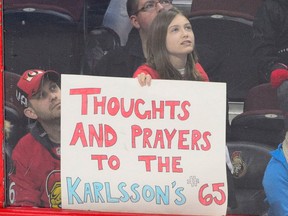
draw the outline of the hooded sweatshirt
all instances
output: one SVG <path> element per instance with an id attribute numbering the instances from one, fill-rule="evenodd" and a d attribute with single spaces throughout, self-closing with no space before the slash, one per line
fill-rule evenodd
<path id="1" fill-rule="evenodd" d="M 270 153 L 272 157 L 270 161 L 267 166 L 264 176 L 263 180 L 263 184 L 269 206 L 270 206 L 269 211 L 269 216 L 288 216 L 288 165 L 285 153 L 287 157 L 288 147 L 288 138 L 287 133 L 283 144 L 279 144 L 278 148 Z"/>

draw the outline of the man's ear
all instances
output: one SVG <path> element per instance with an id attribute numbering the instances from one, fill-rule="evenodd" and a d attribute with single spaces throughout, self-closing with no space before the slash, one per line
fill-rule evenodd
<path id="1" fill-rule="evenodd" d="M 135 27 L 136 29 L 140 29 L 140 26 L 136 15 L 132 15 L 131 17 L 130 15 L 130 21 L 134 28 Z"/>
<path id="2" fill-rule="evenodd" d="M 29 107 L 28 107 L 24 109 L 24 115 L 29 118 L 31 119 L 35 119 L 35 121 L 38 117 L 33 108 Z"/>

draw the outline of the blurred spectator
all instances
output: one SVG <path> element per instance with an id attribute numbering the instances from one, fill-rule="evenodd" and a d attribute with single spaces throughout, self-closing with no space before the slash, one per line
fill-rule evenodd
<path id="1" fill-rule="evenodd" d="M 121 42 L 122 47 L 126 44 L 130 30 L 132 29 L 132 24 L 131 26 L 130 20 L 127 14 L 126 5 L 126 1 L 128 0 L 110 0 L 110 2 L 103 19 L 103 25 L 112 29 L 119 35 Z"/>
<path id="2" fill-rule="evenodd" d="M 257 12 L 254 21 L 253 25 L 254 31 L 254 41 L 253 54 L 257 63 L 259 75 L 260 82 L 269 82 L 270 80 L 271 73 L 277 73 L 283 74 L 287 76 L 288 72 L 287 68 L 288 62 L 288 0 L 265 0 Z"/>
<path id="3" fill-rule="evenodd" d="M 124 77 L 132 77 L 136 69 L 141 65 L 147 61 L 144 54 L 147 35 L 148 30 L 151 23 L 157 14 L 162 11 L 171 8 L 173 1 L 171 0 L 163 0 L 155 4 L 156 0 L 141 0 L 137 1 L 131 0 L 127 0 L 126 6 L 127 12 L 126 16 L 128 16 L 130 20 L 130 25 L 133 27 L 128 35 L 128 39 L 126 45 L 111 51 L 100 59 L 95 66 L 91 67 L 91 71 L 85 72 L 85 74 L 105 76 Z M 199 56 L 199 61 L 207 73 L 212 76 L 215 76 L 221 63 L 221 57 L 213 50 L 205 44 L 196 44 L 196 49 Z M 111 6 L 117 4 L 122 4 L 121 13 L 123 13 L 123 1 L 115 0 L 115 3 L 111 2 Z M 150 6 L 152 2 L 152 8 L 146 11 L 142 7 Z M 97 58 L 97 55 L 93 54 L 92 53 L 91 58 Z M 119 9 L 117 13 L 119 14 Z"/>
<path id="4" fill-rule="evenodd" d="M 285 117 L 285 131 L 288 131 L 288 121 L 287 117 L 288 109 L 288 80 L 288 66 L 288 0 L 264 0 L 255 17 L 253 25 L 254 29 L 254 44 L 253 53 L 258 66 L 259 75 L 259 82 L 270 82 L 273 87 L 277 88 L 277 95 L 279 103 Z M 269 216 L 281 216 L 288 215 L 288 166 L 287 162 L 288 158 L 288 133 L 283 143 L 279 144 L 278 149 L 271 153 L 272 157 L 266 169 L 263 181 L 263 184 L 269 205 L 270 205 Z"/>
<path id="5" fill-rule="evenodd" d="M 10 184 L 9 189 L 9 199 L 10 205 L 17 206 L 46 207 L 61 208 L 60 177 L 60 136 L 61 102 L 60 75 L 54 71 L 45 71 L 37 69 L 24 71 L 17 84 L 16 98 L 24 108 L 24 114 L 34 122 L 29 133 L 19 140 L 12 153 L 13 168 L 9 175 Z"/>
<path id="6" fill-rule="evenodd" d="M 158 13 L 165 9 L 170 9 L 172 6 L 172 0 L 163 0 L 159 1 L 153 0 L 127 0 L 126 7 L 127 5 L 127 13 L 130 19 L 130 21 L 133 27 L 129 34 L 127 42 L 125 46 L 121 47 L 109 52 L 107 55 L 104 55 L 95 67 L 93 75 L 107 76 L 122 77 L 132 77 L 136 69 L 146 61 L 145 54 L 145 42 L 146 44 L 148 30 L 151 23 Z"/>
<path id="7" fill-rule="evenodd" d="M 288 216 L 288 166 L 287 162 L 288 158 L 288 133 L 287 131 L 285 140 L 281 143 L 277 149 L 271 152 L 272 158 L 267 166 L 263 180 L 263 184 L 268 202 L 270 206 L 268 216 Z"/>

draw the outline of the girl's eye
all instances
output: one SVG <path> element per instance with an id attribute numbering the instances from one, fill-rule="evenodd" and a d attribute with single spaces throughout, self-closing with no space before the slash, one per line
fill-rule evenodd
<path id="1" fill-rule="evenodd" d="M 178 28 L 172 28 L 171 30 L 172 32 L 176 32 L 180 29 Z"/>
<path id="2" fill-rule="evenodd" d="M 186 28 L 184 29 L 188 30 L 192 30 L 192 26 L 190 25 L 188 25 L 184 27 Z"/>

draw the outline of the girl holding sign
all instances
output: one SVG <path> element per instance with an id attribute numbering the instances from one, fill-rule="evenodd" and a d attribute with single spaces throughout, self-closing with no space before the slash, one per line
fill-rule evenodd
<path id="1" fill-rule="evenodd" d="M 152 23 L 149 30 L 146 49 L 147 55 L 147 62 L 139 67 L 132 76 L 137 79 L 141 86 L 150 85 L 152 79 L 188 80 L 201 81 L 209 81 L 208 76 L 198 61 L 198 59 L 194 48 L 195 44 L 195 39 L 191 24 L 187 18 L 176 8 L 171 8 L 170 10 L 159 13 Z M 233 168 L 229 166 L 231 162 L 227 148 L 226 147 L 227 154 L 226 158 L 229 193 L 228 198 L 228 206 L 234 209 L 237 205 L 234 190 L 234 184 L 232 178 L 231 171 Z"/>
<path id="2" fill-rule="evenodd" d="M 150 85 L 152 79 L 162 79 L 185 80 L 209 81 L 207 74 L 199 63 L 194 48 L 195 43 L 194 40 L 194 36 L 190 22 L 180 11 L 175 8 L 173 8 L 168 11 L 163 11 L 163 13 L 159 13 L 151 25 L 147 41 L 147 63 L 139 67 L 134 74 L 133 77 L 137 77 L 141 86 Z"/>

